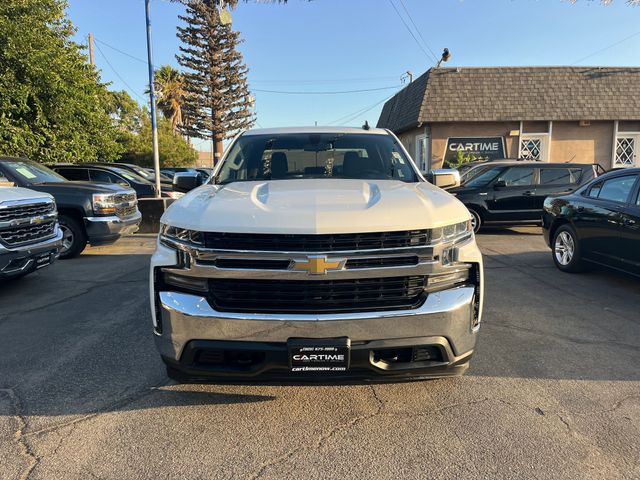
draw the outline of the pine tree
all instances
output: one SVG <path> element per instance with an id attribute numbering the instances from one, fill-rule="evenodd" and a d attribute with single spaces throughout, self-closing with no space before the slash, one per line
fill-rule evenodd
<path id="1" fill-rule="evenodd" d="M 232 136 L 239 131 L 250 127 L 255 122 L 251 107 L 252 102 L 247 83 L 247 69 L 243 62 L 242 54 L 236 49 L 240 42 L 239 33 L 233 31 L 231 25 L 225 25 L 221 23 L 216 0 L 186 0 L 186 15 L 178 17 L 186 24 L 178 28 L 178 38 L 182 41 L 178 63 L 184 68 L 185 100 L 181 114 L 190 121 L 180 129 L 186 136 L 213 140 L 215 144 L 215 158 L 217 163 L 222 153 L 222 141 Z"/>

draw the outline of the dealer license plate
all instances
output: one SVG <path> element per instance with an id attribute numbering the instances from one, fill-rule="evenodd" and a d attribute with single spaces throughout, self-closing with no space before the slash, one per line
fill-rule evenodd
<path id="1" fill-rule="evenodd" d="M 289 362 L 290 368 L 292 372 L 345 372 L 349 368 L 350 354 L 350 340 L 346 336 L 341 338 L 321 339 L 309 339 L 293 338 L 288 340 Z"/>
<path id="2" fill-rule="evenodd" d="M 48 265 L 51 263 L 51 255 L 48 253 L 36 257 L 35 261 L 36 265 L 36 269 L 38 269 Z"/>

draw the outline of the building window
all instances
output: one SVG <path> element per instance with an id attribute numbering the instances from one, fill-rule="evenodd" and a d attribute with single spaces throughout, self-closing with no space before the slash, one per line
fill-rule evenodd
<path id="1" fill-rule="evenodd" d="M 539 138 L 521 138 L 520 145 L 520 158 L 531 160 L 542 160 L 542 140 Z"/>
<path id="2" fill-rule="evenodd" d="M 631 167 L 635 166 L 637 154 L 636 150 L 637 148 L 636 136 L 625 136 L 623 137 L 617 137 L 616 143 L 614 163 L 614 167 Z"/>

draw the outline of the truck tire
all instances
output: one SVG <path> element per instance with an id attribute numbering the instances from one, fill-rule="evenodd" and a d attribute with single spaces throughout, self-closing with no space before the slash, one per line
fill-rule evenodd
<path id="1" fill-rule="evenodd" d="M 552 251 L 552 256 L 555 264 L 558 269 L 564 272 L 575 273 L 581 272 L 585 270 L 584 262 L 582 261 L 580 244 L 575 230 L 568 223 L 559 227 L 554 234 L 551 245 Z"/>
<path id="2" fill-rule="evenodd" d="M 60 259 L 69 259 L 80 255 L 87 245 L 87 237 L 84 229 L 75 218 L 65 215 L 59 215 L 59 224 L 63 234 L 63 242 L 60 251 Z"/>

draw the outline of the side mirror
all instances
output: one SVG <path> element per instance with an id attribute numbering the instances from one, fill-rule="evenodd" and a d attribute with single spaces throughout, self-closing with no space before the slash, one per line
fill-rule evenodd
<path id="1" fill-rule="evenodd" d="M 493 185 L 493 188 L 496 189 L 503 188 L 507 186 L 505 181 L 501 180 L 497 180 Z"/>
<path id="2" fill-rule="evenodd" d="M 431 183 L 440 188 L 444 189 L 456 187 L 460 186 L 460 175 L 458 171 L 454 169 L 433 169 L 429 175 Z"/>
<path id="3" fill-rule="evenodd" d="M 173 189 L 178 192 L 187 192 L 192 190 L 203 184 L 201 177 L 197 173 L 187 172 L 176 172 L 173 178 Z"/>

